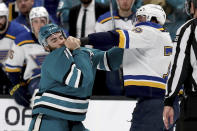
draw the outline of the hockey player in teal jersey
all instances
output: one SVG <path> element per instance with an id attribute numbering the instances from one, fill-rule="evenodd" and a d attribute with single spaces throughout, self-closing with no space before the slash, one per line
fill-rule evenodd
<path id="1" fill-rule="evenodd" d="M 89 100 L 91 95 L 95 76 L 96 72 L 96 69 L 99 69 L 108 71 L 113 70 L 117 70 L 122 62 L 123 49 L 119 48 L 113 48 L 107 51 L 103 51 L 81 47 L 78 45 L 79 39 L 71 39 L 74 37 L 70 37 L 66 40 L 63 32 L 61 28 L 54 24 L 48 24 L 40 29 L 39 36 L 39 43 L 43 45 L 45 49 L 51 53 L 45 58 L 45 59 L 41 69 L 41 76 L 39 92 L 36 95 L 33 108 L 33 117 L 32 121 L 30 125 L 29 131 L 84 131 L 86 130 L 81 121 L 85 120 L 86 113 L 88 109 Z"/>

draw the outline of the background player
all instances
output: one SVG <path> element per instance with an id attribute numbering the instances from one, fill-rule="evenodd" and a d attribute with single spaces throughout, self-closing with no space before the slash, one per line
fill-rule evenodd
<path id="1" fill-rule="evenodd" d="M 12 54 L 11 52 L 8 59 L 6 62 L 6 70 L 8 73 L 9 77 L 12 82 L 14 86 L 10 89 L 10 94 L 13 95 L 17 103 L 24 106 L 29 106 L 30 102 L 30 99 L 37 88 L 40 80 L 40 71 L 41 65 L 46 55 L 48 54 L 38 42 L 38 34 L 41 27 L 49 23 L 49 16 L 47 10 L 43 7 L 36 7 L 31 9 L 29 17 L 32 32 L 20 34 L 20 36 L 15 40 L 15 44 L 12 49 Z"/>
<path id="2" fill-rule="evenodd" d="M 7 76 L 4 71 L 5 61 L 6 60 L 10 50 L 13 44 L 13 42 L 18 36 L 20 34 L 27 31 L 24 27 L 19 24 L 15 22 L 10 22 L 8 21 L 9 11 L 6 5 L 2 2 L 1 4 L 0 2 L 0 94 L 8 94 L 8 87 L 11 86 L 11 83 L 7 77 Z"/>

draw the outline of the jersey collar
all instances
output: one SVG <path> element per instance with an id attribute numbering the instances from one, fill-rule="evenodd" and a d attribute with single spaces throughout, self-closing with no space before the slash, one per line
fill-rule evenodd
<path id="1" fill-rule="evenodd" d="M 151 22 L 141 22 L 137 24 L 136 23 L 135 27 L 143 25 L 153 27 L 157 29 L 162 31 L 163 30 L 165 29 L 159 24 Z"/>

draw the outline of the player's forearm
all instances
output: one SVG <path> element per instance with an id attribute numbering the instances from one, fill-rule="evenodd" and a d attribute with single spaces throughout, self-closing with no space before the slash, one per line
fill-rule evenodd
<path id="1" fill-rule="evenodd" d="M 113 31 L 108 31 L 110 32 L 104 32 L 94 33 L 87 36 L 89 37 L 82 38 L 80 39 L 82 47 L 84 45 L 93 45 L 93 47 L 97 49 L 106 50 L 112 48 L 113 46 L 117 46 L 119 41 L 119 37 L 118 33 L 117 33 Z"/>

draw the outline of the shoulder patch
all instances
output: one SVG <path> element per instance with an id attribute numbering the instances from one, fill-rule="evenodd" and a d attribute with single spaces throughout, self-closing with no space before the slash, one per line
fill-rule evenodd
<path id="1" fill-rule="evenodd" d="M 132 32 L 139 33 L 140 33 L 144 30 L 142 28 L 138 27 L 137 27 L 131 31 L 134 31 Z"/>

